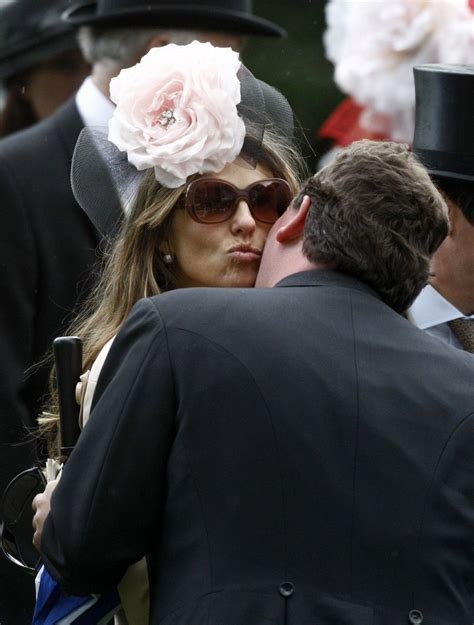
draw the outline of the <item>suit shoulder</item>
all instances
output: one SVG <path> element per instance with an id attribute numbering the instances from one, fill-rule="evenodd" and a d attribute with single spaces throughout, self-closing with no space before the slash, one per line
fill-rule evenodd
<path id="1" fill-rule="evenodd" d="M 16 168 L 23 161 L 26 167 L 29 163 L 45 158 L 45 153 L 50 151 L 61 139 L 61 134 L 73 146 L 82 127 L 82 122 L 73 101 L 70 101 L 48 118 L 29 127 L 0 140 L 0 159 L 5 162 L 14 162 Z"/>
<path id="2" fill-rule="evenodd" d="M 192 316 L 196 316 L 197 311 L 203 314 L 207 312 L 212 313 L 217 309 L 221 307 L 239 308 L 243 305 L 252 305 L 252 302 L 258 299 L 263 290 L 248 288 L 214 288 L 202 287 L 200 288 L 187 288 L 179 289 L 151 297 L 149 299 L 157 309 L 165 316 L 169 313 L 179 310 L 183 313 L 187 312 Z"/>

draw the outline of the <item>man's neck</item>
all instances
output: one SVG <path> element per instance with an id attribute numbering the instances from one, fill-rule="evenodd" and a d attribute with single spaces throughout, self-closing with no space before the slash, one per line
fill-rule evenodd
<path id="1" fill-rule="evenodd" d="M 458 310 L 464 315 L 467 316 L 474 314 L 474 284 L 466 284 L 466 281 L 462 281 L 456 280 L 454 276 L 451 276 L 451 280 L 444 280 L 440 279 L 435 276 L 431 281 L 431 285 L 448 301 Z"/>
<path id="2" fill-rule="evenodd" d="M 296 273 L 318 269 L 331 268 L 324 265 L 315 264 L 310 261 L 301 253 L 301 249 L 296 246 L 288 248 L 283 252 L 283 248 L 280 248 L 280 253 L 269 259 L 265 258 L 260 268 L 255 286 L 261 288 L 272 287 L 285 278 Z"/>
<path id="3" fill-rule="evenodd" d="M 115 76 L 118 72 L 109 71 L 102 65 L 95 65 L 92 70 L 91 75 L 92 81 L 95 86 L 105 97 L 110 98 L 110 89 L 109 91 L 110 82 Z"/>

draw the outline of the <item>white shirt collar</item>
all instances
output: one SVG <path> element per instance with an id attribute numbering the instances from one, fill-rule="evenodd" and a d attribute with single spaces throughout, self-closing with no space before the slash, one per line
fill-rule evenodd
<path id="1" fill-rule="evenodd" d="M 430 285 L 426 285 L 409 310 L 408 315 L 409 319 L 418 327 L 423 330 L 451 321 L 451 320 L 464 317 L 463 313 L 458 310 L 435 289 Z"/>
<path id="2" fill-rule="evenodd" d="M 94 84 L 90 76 L 86 78 L 77 92 L 75 101 L 80 115 L 86 127 L 94 126 L 107 127 L 115 108 L 113 104 Z"/>

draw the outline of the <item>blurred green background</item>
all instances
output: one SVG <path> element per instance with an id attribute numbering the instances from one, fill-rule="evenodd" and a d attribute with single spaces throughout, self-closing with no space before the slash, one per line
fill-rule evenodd
<path id="1" fill-rule="evenodd" d="M 254 0 L 253 9 L 255 14 L 273 21 L 286 29 L 288 33 L 287 39 L 259 38 L 251 38 L 247 44 L 243 53 L 244 62 L 257 77 L 277 87 L 288 99 L 294 110 L 297 119 L 304 131 L 312 150 L 303 146 L 304 153 L 310 167 L 314 170 L 317 160 L 329 147 L 328 142 L 319 140 L 317 136 L 318 129 L 330 113 L 344 97 L 333 82 L 333 65 L 325 59 L 322 36 L 326 27 L 324 9 L 326 3 L 322 0 Z"/>

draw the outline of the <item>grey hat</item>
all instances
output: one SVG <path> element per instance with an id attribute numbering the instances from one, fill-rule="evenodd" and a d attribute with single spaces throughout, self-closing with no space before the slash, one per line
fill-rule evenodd
<path id="1" fill-rule="evenodd" d="M 83 0 L 76 3 L 65 12 L 64 18 L 69 24 L 80 25 L 101 25 L 108 26 L 131 25 L 157 25 L 170 28 L 197 29 L 209 31 L 222 31 L 245 35 L 261 35 L 281 37 L 286 35 L 286 31 L 273 22 L 252 14 L 251 0 L 102 0 Z"/>
<path id="2" fill-rule="evenodd" d="M 74 33 L 75 29 L 60 19 L 65 7 L 64 0 L 0 0 L 0 80 L 4 80 L 28 69 L 66 50 L 76 47 L 76 43 Z"/>
<path id="3" fill-rule="evenodd" d="M 474 181 L 474 66 L 431 64 L 426 64 L 414 68 L 416 95 L 416 115 L 413 151 L 432 175 L 439 177 Z"/>

